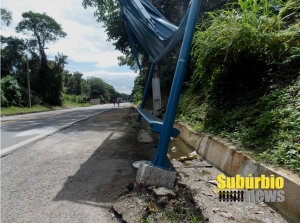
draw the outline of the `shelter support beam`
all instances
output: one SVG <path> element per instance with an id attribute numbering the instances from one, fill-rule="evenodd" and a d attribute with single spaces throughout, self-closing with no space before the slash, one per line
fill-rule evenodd
<path id="1" fill-rule="evenodd" d="M 190 13 L 188 17 L 187 25 L 184 36 L 180 52 L 178 59 L 175 73 L 169 98 L 166 111 L 161 133 L 156 154 L 152 161 L 152 164 L 161 168 L 168 168 L 168 161 L 167 154 L 171 133 L 174 123 L 179 100 L 183 82 L 188 60 L 192 42 L 195 28 L 198 15 L 201 3 L 201 0 L 193 0 Z"/>
<path id="2" fill-rule="evenodd" d="M 153 105 L 153 113 L 155 116 L 159 116 L 161 113 L 161 95 L 160 82 L 160 78 L 158 70 L 158 64 L 155 65 L 153 76 L 152 79 L 152 87 Z"/>
<path id="3" fill-rule="evenodd" d="M 149 91 L 150 85 L 154 71 L 155 65 L 157 64 L 152 63 L 149 73 L 147 80 L 146 86 L 145 87 L 143 96 L 142 101 L 139 108 L 144 109 L 147 97 L 147 95 Z M 137 119 L 136 122 L 141 122 L 141 115 L 139 114 Z"/>

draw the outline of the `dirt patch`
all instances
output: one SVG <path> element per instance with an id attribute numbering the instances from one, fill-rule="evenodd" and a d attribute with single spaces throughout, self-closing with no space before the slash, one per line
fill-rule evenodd
<path id="1" fill-rule="evenodd" d="M 113 205 L 112 209 L 117 215 L 122 216 L 122 221 L 130 223 L 145 222 L 155 222 L 159 223 L 172 222 L 201 222 L 203 219 L 202 213 L 198 207 L 195 204 L 192 197 L 191 191 L 183 185 L 178 184 L 172 192 L 157 192 L 155 187 L 147 187 L 137 186 L 129 193 L 125 195 L 120 197 Z"/>

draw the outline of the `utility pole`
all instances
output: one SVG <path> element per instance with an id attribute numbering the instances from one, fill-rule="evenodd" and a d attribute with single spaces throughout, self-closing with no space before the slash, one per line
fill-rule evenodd
<path id="1" fill-rule="evenodd" d="M 27 72 L 27 79 L 28 93 L 28 107 L 31 108 L 31 101 L 30 90 L 30 86 L 29 71 L 30 73 L 28 62 L 28 57 L 26 54 L 26 58 Z"/>

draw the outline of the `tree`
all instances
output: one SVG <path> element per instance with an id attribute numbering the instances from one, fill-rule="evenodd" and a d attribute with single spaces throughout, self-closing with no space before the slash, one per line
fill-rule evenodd
<path id="1" fill-rule="evenodd" d="M 121 93 L 121 98 L 124 100 L 130 100 L 131 96 L 127 94 L 123 93 Z"/>
<path id="2" fill-rule="evenodd" d="M 85 86 L 87 85 L 86 81 L 82 79 L 83 74 L 77 71 L 76 71 L 72 74 L 68 72 L 67 75 L 66 73 L 67 77 L 65 75 L 65 81 L 67 80 L 68 93 L 71 94 L 73 94 L 80 95 L 84 93 L 88 95 L 89 95 L 90 91 L 89 86 Z"/>
<path id="3" fill-rule="evenodd" d="M 6 37 L 1 36 L 1 76 L 5 77 L 9 75 L 13 77 L 17 82 L 21 88 L 22 96 L 22 101 L 27 102 L 28 93 L 27 86 L 27 61 L 29 66 L 30 72 L 30 76 L 31 94 L 33 94 L 37 100 L 32 100 L 32 105 L 39 102 L 40 100 L 36 94 L 36 92 L 40 92 L 41 81 L 39 77 L 40 65 L 40 58 L 31 47 L 30 41 L 17 38 L 12 36 Z"/>
<path id="4" fill-rule="evenodd" d="M 20 105 L 22 95 L 20 86 L 14 78 L 10 76 L 7 76 L 1 79 L 1 105 L 4 106 L 8 106 L 13 105 L 17 106 Z"/>
<path id="5" fill-rule="evenodd" d="M 47 43 L 52 43 L 56 42 L 59 38 L 60 37 L 64 37 L 67 35 L 63 30 L 60 24 L 57 23 L 53 18 L 49 16 L 45 13 L 41 14 L 30 11 L 22 14 L 23 20 L 17 25 L 16 30 L 17 33 L 22 33 L 26 35 L 31 35 L 35 39 L 37 44 L 39 48 L 41 59 L 42 67 L 47 65 L 47 59 L 46 55 L 44 51 L 45 45 Z"/>
<path id="6" fill-rule="evenodd" d="M 4 25 L 9 26 L 12 20 L 12 12 L 7 9 L 3 8 L 0 9 L 1 11 L 1 24 Z"/>
<path id="7" fill-rule="evenodd" d="M 91 7 L 96 8 L 96 10 L 94 14 L 95 17 L 97 17 L 97 21 L 99 22 L 103 22 L 108 21 L 108 14 L 118 9 L 119 9 L 119 2 L 116 0 L 83 0 L 82 4 L 84 8 Z"/>
<path id="8" fill-rule="evenodd" d="M 75 84 L 74 93 L 77 95 L 81 95 L 82 93 L 82 78 L 83 74 L 77 71 L 73 73 L 74 81 L 75 79 Z"/>
<path id="9" fill-rule="evenodd" d="M 85 96 L 90 97 L 91 89 L 91 88 L 87 82 L 87 81 L 83 79 L 81 80 L 82 86 L 82 92 Z"/>
<path id="10" fill-rule="evenodd" d="M 106 83 L 100 78 L 93 77 L 89 77 L 88 79 L 87 77 L 87 82 L 90 86 L 91 90 L 91 98 L 99 98 L 101 94 L 103 96 L 107 95 Z"/>
<path id="11" fill-rule="evenodd" d="M 47 80 L 48 84 L 46 90 L 46 98 L 48 103 L 55 105 L 61 106 L 62 104 L 63 81 L 64 79 L 63 75 L 64 71 L 64 65 L 68 63 L 66 62 L 67 58 L 68 57 L 62 54 L 57 54 L 59 55 L 55 56 L 55 60 L 50 62 L 51 68 L 49 75 L 48 73 Z"/>
<path id="12" fill-rule="evenodd" d="M 70 94 L 75 94 L 76 82 L 75 78 L 74 78 L 72 74 L 71 76 L 68 80 L 68 84 L 67 85 L 68 89 L 67 93 Z"/>
<path id="13" fill-rule="evenodd" d="M 70 78 L 72 77 L 72 73 L 70 71 L 66 70 L 64 70 L 64 75 L 63 73 L 64 77 L 64 87 L 67 88 L 68 88 Z"/>
<path id="14" fill-rule="evenodd" d="M 62 74 L 59 74 L 59 78 L 56 78 L 57 72 L 50 70 L 55 67 L 51 68 L 44 50 L 45 44 L 49 43 L 53 43 L 57 41 L 61 37 L 65 37 L 67 34 L 63 30 L 60 24 L 57 23 L 53 18 L 49 16 L 45 13 L 41 14 L 30 11 L 22 14 L 23 19 L 19 23 L 16 28 L 16 32 L 20 33 L 20 32 L 26 35 L 30 35 L 34 38 L 28 41 L 31 48 L 38 46 L 41 59 L 41 65 L 38 78 L 40 82 L 39 91 L 40 94 L 45 101 L 50 103 L 55 102 L 55 104 L 60 104 L 58 98 L 59 92 L 55 92 L 61 87 L 57 88 L 53 87 L 54 84 L 57 84 L 57 81 L 61 79 Z M 56 59 L 60 63 L 64 64 L 66 57 L 62 55 L 58 55 Z M 60 87 L 63 83 L 58 83 Z M 56 91 L 51 93 L 51 89 Z M 52 97 L 56 95 L 54 100 Z"/>
<path id="15" fill-rule="evenodd" d="M 24 52 L 26 48 L 25 42 L 23 40 L 16 37 L 7 37 L 1 36 L 1 76 L 4 76 L 11 75 L 16 79 L 20 78 L 25 71 L 26 68 L 24 59 L 25 57 L 25 53 Z"/>

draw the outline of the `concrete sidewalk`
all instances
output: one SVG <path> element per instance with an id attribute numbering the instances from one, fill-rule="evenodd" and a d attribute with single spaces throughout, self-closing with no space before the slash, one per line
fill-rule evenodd
<path id="1" fill-rule="evenodd" d="M 118 108 L 94 116 L 84 121 L 79 122 L 68 128 L 35 143 L 24 147 L 1 159 L 1 222 L 118 222 L 109 211 L 112 202 L 121 194 L 127 191 L 127 185 L 135 181 L 136 171 L 131 165 L 134 161 L 151 159 L 155 152 L 154 144 L 141 144 L 136 140 L 138 131 L 130 126 L 131 118 L 129 114 L 135 111 L 129 108 Z"/>

